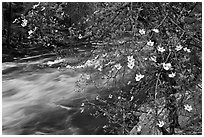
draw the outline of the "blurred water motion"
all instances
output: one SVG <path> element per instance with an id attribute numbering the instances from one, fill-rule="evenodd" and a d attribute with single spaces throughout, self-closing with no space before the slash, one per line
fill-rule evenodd
<path id="1" fill-rule="evenodd" d="M 68 69 L 63 71 L 61 71 L 55 68 L 50 68 L 38 70 L 33 67 L 26 66 L 26 63 L 24 66 L 17 64 L 9 64 L 3 63 L 3 71 L 7 73 L 3 73 L 2 84 L 2 130 L 3 134 L 36 134 L 40 135 L 43 134 L 47 135 L 66 134 L 104 134 L 97 129 L 107 122 L 104 117 L 100 117 L 97 119 L 89 115 L 89 112 L 80 113 L 80 105 L 84 100 L 84 96 L 91 97 L 95 96 L 92 90 L 83 93 L 75 92 L 75 82 L 80 78 L 80 74 Z M 64 109 L 58 105 L 62 105 L 70 108 L 70 110 Z M 25 70 L 25 68 L 29 69 L 31 70 Z"/>

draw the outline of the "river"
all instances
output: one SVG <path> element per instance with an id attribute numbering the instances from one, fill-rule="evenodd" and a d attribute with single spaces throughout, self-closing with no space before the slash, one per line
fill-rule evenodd
<path id="1" fill-rule="evenodd" d="M 107 123 L 107 119 L 103 116 L 96 118 L 90 115 L 90 111 L 85 111 L 81 114 L 81 105 L 85 99 L 84 96 L 90 99 L 94 99 L 97 94 L 93 87 L 88 87 L 83 93 L 74 91 L 76 88 L 75 83 L 80 77 L 80 73 L 69 69 L 62 69 L 47 67 L 44 68 L 40 66 L 52 58 L 46 58 L 33 61 L 29 61 L 19 63 L 15 62 L 6 62 L 2 64 L 2 133 L 10 135 L 68 135 L 101 134 L 105 134 L 102 129 L 103 125 Z"/>

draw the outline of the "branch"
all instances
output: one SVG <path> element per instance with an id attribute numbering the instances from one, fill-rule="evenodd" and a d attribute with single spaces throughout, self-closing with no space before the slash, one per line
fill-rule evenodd
<path id="1" fill-rule="evenodd" d="M 168 17 L 173 24 L 175 25 L 181 30 L 185 33 L 187 33 L 184 29 L 179 26 L 172 18 L 168 16 Z M 202 40 L 199 39 L 194 37 L 195 36 L 193 36 L 189 34 L 188 35 L 195 40 L 200 43 L 202 43 Z M 195 45 L 192 45 L 201 49 L 203 48 Z"/>

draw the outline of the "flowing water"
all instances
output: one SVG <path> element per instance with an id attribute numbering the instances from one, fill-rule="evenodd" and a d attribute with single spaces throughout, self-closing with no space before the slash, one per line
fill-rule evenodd
<path id="1" fill-rule="evenodd" d="M 80 78 L 80 73 L 69 69 L 60 70 L 56 68 L 41 68 L 40 65 L 44 62 L 48 61 L 50 59 L 45 59 L 36 61 L 17 63 L 9 63 L 7 62 L 2 64 L 2 133 L 5 134 L 46 134 L 50 135 L 59 134 L 104 134 L 101 127 L 107 122 L 106 118 L 102 116 L 102 117 L 95 118 L 89 114 L 91 112 L 85 111 L 82 114 L 80 105 L 85 99 L 84 97 L 90 98 L 95 98 L 96 92 L 94 88 L 90 87 L 86 89 L 83 93 L 75 91 L 75 82 Z"/>

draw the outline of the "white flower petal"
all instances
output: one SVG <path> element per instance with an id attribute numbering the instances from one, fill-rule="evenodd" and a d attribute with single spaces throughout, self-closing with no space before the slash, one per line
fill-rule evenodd
<path id="1" fill-rule="evenodd" d="M 119 70 L 123 67 L 119 64 L 116 64 L 115 67 L 118 71 Z"/>
<path id="2" fill-rule="evenodd" d="M 140 81 L 143 77 L 144 79 L 144 75 L 138 74 L 136 74 L 135 80 L 138 81 Z"/>
<path id="3" fill-rule="evenodd" d="M 183 50 L 189 53 L 191 52 L 190 49 L 189 50 L 186 46 L 184 49 L 183 47 Z"/>
<path id="4" fill-rule="evenodd" d="M 81 105 L 83 108 L 84 104 L 84 103 L 82 103 Z"/>
<path id="5" fill-rule="evenodd" d="M 185 106 L 184 104 L 184 109 L 189 112 L 192 111 L 192 106 L 187 104 Z"/>
<path id="6" fill-rule="evenodd" d="M 177 45 L 175 49 L 177 51 L 181 50 L 183 47 L 181 45 Z"/>
<path id="7" fill-rule="evenodd" d="M 167 64 L 163 63 L 162 64 L 164 69 L 167 70 L 171 69 L 172 65 L 171 67 L 171 63 L 165 63 Z"/>
<path id="8" fill-rule="evenodd" d="M 176 76 L 176 73 L 172 73 L 168 75 L 171 79 L 172 78 Z"/>
<path id="9" fill-rule="evenodd" d="M 154 44 L 154 42 L 150 40 L 150 41 L 147 42 L 148 47 L 149 46 L 153 46 Z"/>
<path id="10" fill-rule="evenodd" d="M 135 60 L 133 56 L 127 56 L 128 60 L 128 62 L 134 62 Z"/>
<path id="11" fill-rule="evenodd" d="M 131 102 L 134 98 L 134 95 L 133 97 L 132 95 L 130 100 Z"/>
<path id="12" fill-rule="evenodd" d="M 142 126 L 140 124 L 137 128 L 137 132 L 140 132 L 142 128 Z"/>
<path id="13" fill-rule="evenodd" d="M 156 124 L 160 127 L 163 127 L 164 125 L 164 121 L 158 121 L 160 122 Z"/>
<path id="14" fill-rule="evenodd" d="M 142 36 L 143 35 L 146 33 L 144 29 L 140 29 L 139 32 Z"/>
<path id="15" fill-rule="evenodd" d="M 110 94 L 108 98 L 112 98 L 113 96 Z"/>
<path id="16" fill-rule="evenodd" d="M 132 63 L 128 63 L 128 68 L 133 69 L 135 65 L 134 66 L 134 62 Z"/>
<path id="17" fill-rule="evenodd" d="M 99 96 L 96 96 L 96 100 L 99 100 Z"/>
<path id="18" fill-rule="evenodd" d="M 78 37 L 80 40 L 82 37 L 82 35 L 80 33 Z"/>
<path id="19" fill-rule="evenodd" d="M 28 21 L 25 19 L 23 19 L 22 22 L 21 26 L 23 27 L 27 26 Z"/>
<path id="20" fill-rule="evenodd" d="M 162 53 L 165 51 L 164 47 L 158 47 L 157 50 Z"/>
<path id="21" fill-rule="evenodd" d="M 102 66 L 101 66 L 97 69 L 100 71 L 102 71 Z"/>
<path id="22" fill-rule="evenodd" d="M 152 29 L 152 31 L 156 32 L 154 33 L 159 33 L 159 30 L 157 29 Z"/>

